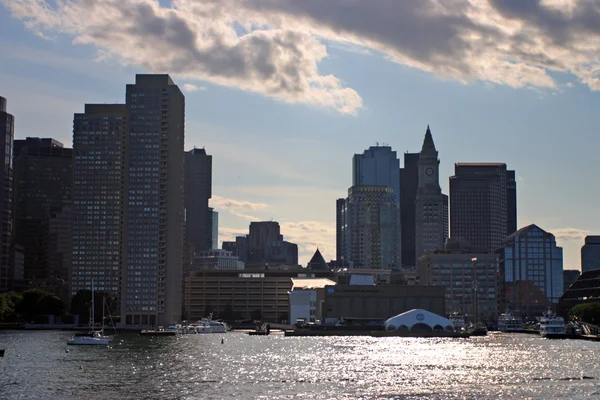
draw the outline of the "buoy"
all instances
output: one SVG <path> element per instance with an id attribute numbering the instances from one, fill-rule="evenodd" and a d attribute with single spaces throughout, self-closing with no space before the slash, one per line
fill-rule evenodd
<path id="1" fill-rule="evenodd" d="M 224 338 L 221 338 L 221 344 L 224 344 Z"/>
<path id="2" fill-rule="evenodd" d="M 64 351 L 67 353 L 69 353 L 69 350 L 67 349 Z"/>

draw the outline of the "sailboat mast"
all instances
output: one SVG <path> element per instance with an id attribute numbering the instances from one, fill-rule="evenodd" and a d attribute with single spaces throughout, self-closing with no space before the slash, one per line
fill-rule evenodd
<path id="1" fill-rule="evenodd" d="M 95 312 L 94 285 L 94 281 L 92 278 L 92 309 L 91 307 L 92 313 L 91 319 L 92 323 L 92 331 L 94 330 L 95 326 Z"/>

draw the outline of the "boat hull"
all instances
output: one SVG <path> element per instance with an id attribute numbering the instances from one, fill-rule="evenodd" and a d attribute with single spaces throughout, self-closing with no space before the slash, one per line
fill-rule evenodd
<path id="1" fill-rule="evenodd" d="M 67 345 L 107 345 L 110 343 L 110 339 L 101 338 L 96 338 L 78 337 L 80 338 L 71 339 L 67 340 Z M 85 338 L 86 340 L 81 340 Z"/>

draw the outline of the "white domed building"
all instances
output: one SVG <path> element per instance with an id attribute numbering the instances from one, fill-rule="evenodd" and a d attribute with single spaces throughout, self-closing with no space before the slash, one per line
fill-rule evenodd
<path id="1" fill-rule="evenodd" d="M 453 332 L 454 328 L 452 322 L 448 319 L 444 317 L 423 309 L 414 309 L 390 318 L 384 322 L 386 331 L 420 332 Z"/>

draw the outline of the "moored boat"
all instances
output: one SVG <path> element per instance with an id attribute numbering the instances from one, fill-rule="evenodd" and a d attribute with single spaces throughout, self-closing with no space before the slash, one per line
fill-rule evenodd
<path id="1" fill-rule="evenodd" d="M 554 338 L 566 338 L 566 328 L 564 318 L 560 317 L 549 310 L 540 318 L 540 334 L 541 336 L 549 339 Z"/>
<path id="2" fill-rule="evenodd" d="M 524 325 L 522 319 L 507 312 L 500 315 L 498 319 L 498 330 L 502 332 L 520 332 L 524 330 Z"/>

